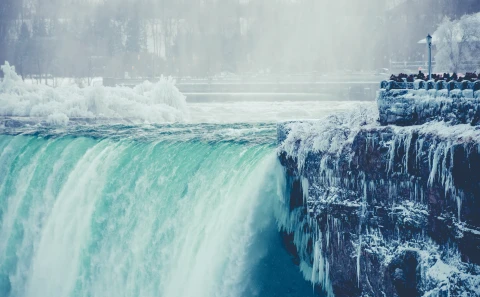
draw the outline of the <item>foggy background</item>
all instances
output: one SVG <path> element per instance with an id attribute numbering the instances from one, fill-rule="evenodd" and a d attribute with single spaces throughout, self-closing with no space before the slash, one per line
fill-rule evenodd
<path id="1" fill-rule="evenodd" d="M 163 75 L 202 77 L 226 73 L 247 74 L 270 73 L 346 72 L 377 71 L 382 68 L 389 68 L 392 62 L 425 61 L 426 45 L 417 43 L 429 33 L 433 33 L 445 18 L 458 19 L 463 15 L 480 11 L 480 1 L 476 0 L 266 0 L 0 0 L 0 61 L 9 61 L 23 77 L 124 77 L 126 72 L 131 77 L 150 77 Z"/>

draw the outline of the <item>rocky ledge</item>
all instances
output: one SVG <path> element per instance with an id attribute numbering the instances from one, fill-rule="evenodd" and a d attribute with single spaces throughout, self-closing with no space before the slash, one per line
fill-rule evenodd
<path id="1" fill-rule="evenodd" d="M 474 83 L 470 83 L 466 81 L 460 83 L 452 82 L 446 83 L 442 81 L 435 82 L 431 81 L 427 82 L 419 81 L 415 83 L 396 83 L 391 81 L 389 82 L 382 82 L 380 91 L 377 94 L 377 100 L 379 111 L 379 122 L 383 125 L 391 124 L 400 126 L 419 125 L 431 121 L 444 121 L 456 124 L 466 124 L 477 125 L 480 121 L 480 80 Z"/>
<path id="2" fill-rule="evenodd" d="M 279 222 L 296 248 L 295 254 L 306 278 L 321 286 L 328 296 L 480 296 L 480 130 L 470 125 L 453 125 L 442 122 L 433 122 L 420 126 L 408 127 L 390 126 L 384 127 L 377 124 L 378 114 L 367 109 L 355 113 L 338 115 L 320 121 L 284 123 L 278 126 L 278 157 L 286 172 L 286 206 L 290 215 Z"/>

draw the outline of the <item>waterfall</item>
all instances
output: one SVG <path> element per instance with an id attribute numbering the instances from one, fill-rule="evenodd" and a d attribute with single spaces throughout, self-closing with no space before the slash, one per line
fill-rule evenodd
<path id="1" fill-rule="evenodd" d="M 272 249 L 270 239 L 279 237 L 274 220 L 273 204 L 281 201 L 283 172 L 279 164 L 270 138 L 242 137 L 235 131 L 236 142 L 224 135 L 214 138 L 205 137 L 199 132 L 184 138 L 194 128 L 181 126 L 177 129 L 168 128 L 172 137 L 98 137 L 99 132 L 45 135 L 0 135 L 0 295 L 25 297 L 34 296 L 185 296 L 256 296 L 263 290 L 258 270 Z M 294 271 L 301 277 L 298 267 L 291 265 Z"/>

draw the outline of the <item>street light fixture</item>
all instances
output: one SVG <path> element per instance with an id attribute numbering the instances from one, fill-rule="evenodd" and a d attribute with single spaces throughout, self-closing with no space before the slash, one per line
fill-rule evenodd
<path id="1" fill-rule="evenodd" d="M 426 38 L 427 43 L 429 52 L 429 62 L 428 66 L 429 74 L 429 80 L 433 79 L 432 78 L 432 48 L 431 50 L 432 44 L 432 39 L 433 39 L 431 35 L 429 33 Z"/>

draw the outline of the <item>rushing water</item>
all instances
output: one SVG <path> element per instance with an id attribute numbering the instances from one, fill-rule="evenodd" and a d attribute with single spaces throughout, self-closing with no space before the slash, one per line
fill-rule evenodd
<path id="1" fill-rule="evenodd" d="M 92 126 L 72 125 L 67 128 L 28 128 L 4 132 L 0 137 L 0 296 L 116 296 L 212 297 L 220 296 L 318 296 L 318 290 L 314 291 L 311 284 L 305 281 L 300 271 L 283 245 L 275 223 L 274 211 L 283 198 L 283 171 L 276 158 L 276 124 L 178 125 L 112 126 Z"/>

